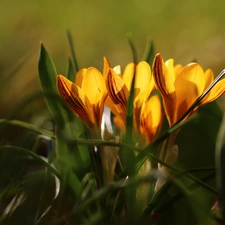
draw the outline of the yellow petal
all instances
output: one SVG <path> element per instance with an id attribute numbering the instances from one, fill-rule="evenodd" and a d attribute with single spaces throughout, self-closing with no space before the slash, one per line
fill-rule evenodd
<path id="1" fill-rule="evenodd" d="M 198 95 L 197 86 L 192 82 L 181 77 L 182 78 L 177 79 L 175 83 L 176 89 L 176 104 L 174 108 L 174 112 L 173 116 L 172 123 L 173 124 L 184 115 L 184 114 L 188 109 L 194 102 L 197 99 Z"/>
<path id="2" fill-rule="evenodd" d="M 144 132 L 145 130 L 145 135 L 148 141 L 148 143 L 151 143 L 153 141 L 154 141 L 157 131 L 160 127 L 162 123 L 162 114 L 161 103 L 160 99 L 158 95 L 154 95 L 149 99 L 144 108 L 143 113 L 142 122 L 141 122 Z"/>
<path id="3" fill-rule="evenodd" d="M 165 65 L 167 68 L 170 74 L 170 76 L 175 77 L 174 64 L 174 59 L 168 59 L 165 63 Z"/>
<path id="4" fill-rule="evenodd" d="M 178 76 L 181 76 L 187 80 L 188 80 L 196 84 L 197 90 L 197 95 L 200 96 L 204 90 L 205 86 L 205 76 L 204 72 L 202 68 L 199 64 L 195 63 L 191 63 L 186 66 L 180 71 L 180 75 Z"/>
<path id="5" fill-rule="evenodd" d="M 121 77 L 112 69 L 109 69 L 108 74 L 106 81 L 106 85 L 107 87 L 108 93 L 112 101 L 120 107 L 124 115 L 125 118 L 126 114 L 126 111 L 127 101 L 129 93 L 127 88 Z"/>
<path id="6" fill-rule="evenodd" d="M 220 80 L 218 83 L 215 84 L 215 85 L 207 95 L 203 99 L 201 103 L 201 105 L 203 105 L 211 102 L 217 99 L 223 94 L 224 94 L 225 90 L 225 79 Z"/>
<path id="7" fill-rule="evenodd" d="M 94 112 L 87 110 L 91 108 L 91 106 L 89 101 L 81 89 L 75 84 L 62 75 L 58 75 L 57 80 L 57 87 L 60 94 L 71 110 L 81 119 L 82 119 L 85 124 L 90 128 L 93 126 L 93 117 L 94 117 L 93 113 Z"/>
<path id="8" fill-rule="evenodd" d="M 109 108 L 110 108 L 110 109 L 114 115 L 120 118 L 124 117 L 122 116 L 123 112 L 121 108 L 119 107 L 118 106 L 118 105 L 113 102 L 109 95 L 108 95 L 105 101 L 105 105 Z"/>
<path id="9" fill-rule="evenodd" d="M 176 96 L 176 106 L 174 116 L 174 122 L 176 122 L 188 109 L 202 93 L 204 91 L 205 83 L 205 75 L 203 70 L 200 65 L 199 65 L 195 63 L 191 63 L 184 67 L 180 72 L 180 73 L 175 82 Z"/>
<path id="10" fill-rule="evenodd" d="M 205 75 L 205 86 L 204 90 L 212 83 L 214 79 L 214 75 L 212 70 L 211 69 L 207 69 L 209 70 L 206 70 Z"/>
<path id="11" fill-rule="evenodd" d="M 140 94 L 144 93 L 144 94 L 146 98 L 147 99 L 149 95 L 152 91 L 154 86 L 154 80 L 152 76 L 150 67 L 148 63 L 143 61 L 139 63 L 136 68 L 135 83 L 135 89 L 136 89 L 140 90 L 137 92 Z"/>
<path id="12" fill-rule="evenodd" d="M 175 90 L 174 84 L 175 80 L 174 74 L 172 73 L 170 73 L 170 71 L 166 66 L 161 55 L 159 54 L 158 53 L 155 57 L 152 70 L 153 70 L 153 74 L 155 81 L 156 84 L 161 93 L 166 96 L 173 93 Z"/>
<path id="13" fill-rule="evenodd" d="M 121 118 L 117 117 L 114 117 L 114 122 L 118 128 L 124 132 L 126 131 L 126 127 L 124 122 Z"/>
<path id="14" fill-rule="evenodd" d="M 176 78 L 177 76 L 183 68 L 184 67 L 180 64 L 178 64 L 174 66 L 174 74 Z"/>
<path id="15" fill-rule="evenodd" d="M 106 79 L 108 71 L 110 67 L 109 61 L 108 61 L 106 57 L 104 57 L 103 60 L 104 63 L 103 68 L 103 77 Z"/>
<path id="16" fill-rule="evenodd" d="M 85 74 L 87 70 L 88 69 L 84 68 L 80 70 L 79 70 L 76 75 L 76 78 L 75 83 L 81 88 L 82 83 L 84 74 Z"/>
<path id="17" fill-rule="evenodd" d="M 135 68 L 135 64 L 133 63 L 129 63 L 125 68 L 122 78 L 128 90 L 130 91 L 131 87 L 132 80 L 134 75 Z"/>
<path id="18" fill-rule="evenodd" d="M 162 96 L 166 115 L 170 126 L 173 125 L 174 121 L 174 112 L 176 104 L 176 96 L 174 82 L 175 82 L 175 78 L 173 72 L 171 75 L 165 64 L 161 55 L 157 54 L 155 57 L 153 64 L 152 70 L 154 79 L 155 80 L 155 84 L 159 90 Z"/>
<path id="19" fill-rule="evenodd" d="M 86 95 L 90 102 L 90 103 L 94 105 L 99 103 L 102 98 L 106 93 L 106 88 L 104 79 L 102 75 L 96 68 L 91 67 L 87 69 L 87 70 L 83 75 L 83 79 L 81 88 Z"/>

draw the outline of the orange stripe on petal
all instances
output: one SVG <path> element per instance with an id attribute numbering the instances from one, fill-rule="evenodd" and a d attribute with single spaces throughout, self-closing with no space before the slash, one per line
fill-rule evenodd
<path id="1" fill-rule="evenodd" d="M 90 104 L 87 98 L 81 89 L 75 84 L 62 75 L 58 75 L 57 80 L 57 84 L 58 90 L 61 96 L 67 104 L 72 111 L 81 119 L 82 119 L 85 124 L 90 128 L 92 127 L 93 123 L 93 117 L 92 115 L 88 113 L 87 106 L 90 106 Z"/>
<path id="2" fill-rule="evenodd" d="M 162 96 L 166 115 L 170 126 L 171 126 L 176 122 L 174 118 L 174 112 L 176 109 L 176 96 L 174 82 L 175 82 L 175 78 L 172 73 L 171 75 L 165 64 L 161 55 L 157 53 L 154 60 L 152 69 L 153 75 L 155 82 L 156 87 L 158 88 Z"/>
<path id="3" fill-rule="evenodd" d="M 127 88 L 121 77 L 112 69 L 110 69 L 107 77 L 106 84 L 108 91 L 108 93 L 110 97 L 114 103 L 119 105 L 124 113 L 125 115 L 126 111 L 127 101 L 129 93 Z"/>
<path id="4" fill-rule="evenodd" d="M 153 64 L 153 69 L 152 67 L 153 72 L 154 80 L 155 78 L 155 83 L 157 87 L 163 95 L 168 96 L 175 91 L 174 83 L 175 79 L 175 78 L 170 72 L 167 68 L 165 64 L 161 55 L 159 54 L 158 53 L 155 57 Z"/>

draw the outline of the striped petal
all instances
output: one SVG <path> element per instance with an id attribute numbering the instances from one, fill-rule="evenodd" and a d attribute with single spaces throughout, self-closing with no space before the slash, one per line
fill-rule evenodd
<path id="1" fill-rule="evenodd" d="M 106 81 L 106 85 L 108 92 L 109 96 L 113 103 L 117 105 L 122 113 L 123 114 L 123 118 L 125 119 L 126 113 L 127 100 L 128 98 L 129 92 L 124 82 L 120 76 L 112 69 L 109 69 Z"/>
<path id="2" fill-rule="evenodd" d="M 57 87 L 60 94 L 70 109 L 90 128 L 91 128 L 95 125 L 93 111 L 90 103 L 88 99 L 82 90 L 75 84 L 62 75 L 58 75 L 57 80 Z"/>
<path id="3" fill-rule="evenodd" d="M 176 105 L 176 96 L 174 83 L 175 81 L 175 77 L 173 73 L 171 75 L 165 64 L 161 55 L 157 54 L 155 57 L 152 68 L 154 80 L 155 80 L 155 84 L 159 90 L 162 96 L 166 115 L 170 126 L 172 126 L 174 122 L 174 112 Z"/>

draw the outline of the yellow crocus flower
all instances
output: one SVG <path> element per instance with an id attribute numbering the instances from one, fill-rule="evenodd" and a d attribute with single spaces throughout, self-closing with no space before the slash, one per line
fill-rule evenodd
<path id="1" fill-rule="evenodd" d="M 132 80 L 135 72 L 135 83 L 134 87 L 135 91 L 134 102 L 134 125 L 137 129 L 140 125 L 140 121 L 143 104 L 148 99 L 149 95 L 153 92 L 154 88 L 154 81 L 151 72 L 150 66 L 146 62 L 142 61 L 135 68 L 135 64 L 131 63 L 127 65 L 122 76 L 118 71 L 118 67 L 113 69 L 109 67 L 107 72 L 106 79 L 106 86 L 109 94 L 107 99 L 106 104 L 112 111 L 117 118 L 116 119 L 117 123 L 121 125 L 119 126 L 125 127 L 126 117 L 126 112 L 127 104 L 131 87 Z"/>
<path id="2" fill-rule="evenodd" d="M 104 104 L 107 94 L 107 92 L 104 78 L 100 72 L 95 68 L 91 67 L 89 68 L 80 70 L 77 74 L 75 83 L 69 80 L 63 75 L 58 75 L 57 80 L 57 87 L 60 94 L 69 107 L 83 122 L 91 131 L 95 130 L 100 128 Z"/>
<path id="3" fill-rule="evenodd" d="M 164 62 L 161 54 L 157 54 L 154 60 L 152 69 L 155 82 L 155 84 L 159 90 L 162 96 L 164 104 L 165 112 L 170 126 L 176 123 L 184 114 L 196 100 L 206 89 L 212 82 L 214 78 L 213 72 L 209 69 L 204 72 L 202 68 L 199 64 L 195 63 L 190 63 L 183 67 L 180 65 L 174 66 L 173 63 L 174 63 L 173 59 Z M 200 103 L 198 107 L 213 101 L 220 97 L 225 91 L 225 79 L 218 82 L 212 89 L 203 99 Z M 196 107 L 193 112 L 197 110 Z"/>

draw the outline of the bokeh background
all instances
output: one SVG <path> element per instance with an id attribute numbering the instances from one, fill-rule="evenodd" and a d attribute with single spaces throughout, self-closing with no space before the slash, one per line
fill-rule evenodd
<path id="1" fill-rule="evenodd" d="M 106 0 L 0 0 L 0 120 L 9 116 L 14 111 L 13 118 L 28 122 L 44 129 L 54 130 L 54 125 L 51 121 L 51 117 L 42 98 L 37 99 L 31 104 L 21 106 L 19 110 L 12 111 L 20 102 L 40 89 L 38 74 L 38 61 L 40 42 L 42 42 L 53 60 L 58 73 L 65 74 L 69 55 L 71 54 L 66 32 L 69 28 L 72 35 L 79 67 L 96 66 L 101 72 L 103 65 L 103 57 L 107 56 L 112 66 L 120 64 L 122 68 L 133 59 L 132 53 L 126 37 L 127 32 L 132 33 L 132 39 L 137 50 L 138 60 L 142 60 L 147 39 L 151 38 L 154 42 L 155 50 L 163 55 L 164 60 L 174 58 L 176 63 L 186 64 L 194 60 L 200 63 L 205 70 L 211 68 L 216 75 L 225 68 L 225 0 L 219 0 Z M 202 110 L 202 117 L 181 131 L 177 139 L 179 150 L 179 165 L 184 168 L 207 167 L 214 166 L 215 141 L 220 123 L 221 116 L 220 112 L 212 112 L 212 107 Z M 40 137 L 37 133 L 14 126 L 0 126 L 1 135 L 0 144 L 20 146 L 26 149 L 35 149 L 37 153 L 44 156 L 48 155 L 48 147 L 46 143 L 41 143 L 40 146 L 35 146 Z M 14 171 L 14 159 L 18 156 L 11 154 L 8 160 L 1 160 L 1 166 L 7 171 Z M 205 190 L 199 189 L 199 196 L 210 201 L 210 205 L 213 205 L 215 196 L 209 196 Z M 183 219 L 188 214 L 183 205 L 177 214 Z M 225 96 L 220 98 L 219 103 L 221 109 L 225 111 Z"/>
<path id="2" fill-rule="evenodd" d="M 174 58 L 176 63 L 186 64 L 195 59 L 206 69 L 211 67 L 216 75 L 225 67 L 225 31 L 224 27 L 225 15 L 225 0 L 191 0 L 187 1 L 171 0 L 132 0 L 128 1 L 110 0 L 83 1 L 73 0 L 35 0 L 31 1 L 25 0 L 0 0 L 0 53 L 1 111 L 2 118 L 12 106 L 33 91 L 40 89 L 38 77 L 37 66 L 40 42 L 43 42 L 54 62 L 58 73 L 65 73 L 67 62 L 67 58 L 70 53 L 66 32 L 68 29 L 72 32 L 79 68 L 94 66 L 102 71 L 103 55 L 108 58 L 112 66 L 119 64 L 123 67 L 133 59 L 127 40 L 126 33 L 131 31 L 133 41 L 137 49 L 138 59 L 142 59 L 147 38 L 153 38 L 156 51 L 161 53 L 165 59 Z"/>

